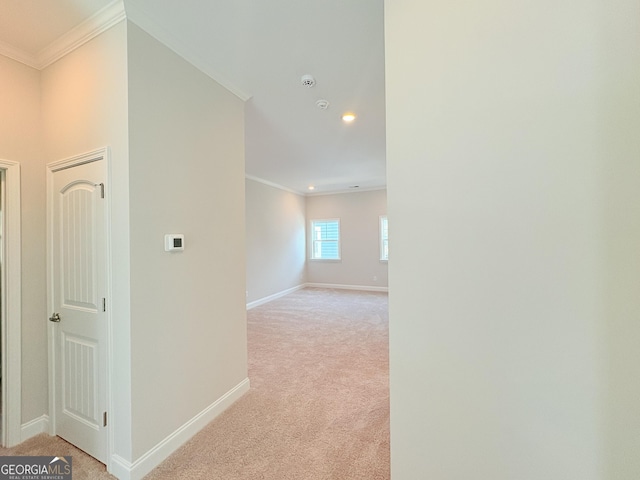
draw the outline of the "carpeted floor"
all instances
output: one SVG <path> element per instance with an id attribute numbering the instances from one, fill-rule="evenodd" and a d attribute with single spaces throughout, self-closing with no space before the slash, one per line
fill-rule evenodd
<path id="1" fill-rule="evenodd" d="M 248 311 L 249 367 L 250 391 L 147 476 L 146 480 L 190 479 L 250 480 L 386 480 L 390 479 L 389 462 L 388 318 L 386 294 L 339 290 L 305 289 Z M 74 448 L 62 440 L 41 435 L 12 450 L 0 450 L 0 454 L 43 455 L 74 455 L 74 479 L 112 479 L 100 464 L 80 452 L 59 451 L 61 444 Z M 90 466 L 80 469 L 81 457 Z"/>

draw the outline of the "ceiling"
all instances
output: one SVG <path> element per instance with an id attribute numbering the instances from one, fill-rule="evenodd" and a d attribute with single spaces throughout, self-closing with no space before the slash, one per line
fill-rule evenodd
<path id="1" fill-rule="evenodd" d="M 385 130 L 383 0 L 183 0 L 179 1 L 125 0 L 126 13 L 129 18 L 246 101 L 245 151 L 247 175 L 304 194 L 310 193 L 309 186 L 315 186 L 314 193 L 371 189 L 385 186 Z M 0 4 L 0 52 L 13 50 L 12 58 L 35 58 L 63 35 L 84 22 L 102 9 L 113 7 L 111 0 L 3 0 Z M 350 124 L 343 123 L 340 116 L 347 111 L 354 111 L 358 117 Z M 311 89 L 302 85 L 301 76 L 311 74 L 317 81 Z M 326 99 L 330 106 L 324 111 L 315 105 L 318 99 Z"/>

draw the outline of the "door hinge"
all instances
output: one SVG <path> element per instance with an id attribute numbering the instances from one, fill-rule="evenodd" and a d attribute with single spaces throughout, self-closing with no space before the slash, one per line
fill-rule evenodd
<path id="1" fill-rule="evenodd" d="M 106 427 L 107 425 L 107 414 L 106 410 L 103 414 L 103 426 Z"/>
<path id="2" fill-rule="evenodd" d="M 104 183 L 98 183 L 100 184 L 96 184 L 96 186 L 100 186 L 101 192 L 101 198 L 104 199 L 105 197 L 105 187 Z"/>
<path id="3" fill-rule="evenodd" d="M 102 301 L 102 306 L 103 312 L 106 312 L 106 298 L 103 298 Z"/>

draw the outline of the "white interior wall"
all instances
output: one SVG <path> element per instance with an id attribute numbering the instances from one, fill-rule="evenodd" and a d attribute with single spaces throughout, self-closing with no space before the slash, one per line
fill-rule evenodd
<path id="1" fill-rule="evenodd" d="M 340 218 L 341 261 L 307 260 L 307 281 L 312 284 L 325 284 L 386 289 L 388 284 L 387 262 L 380 262 L 379 217 L 387 214 L 387 190 L 376 190 L 359 192 L 308 196 L 306 200 L 306 228 L 309 232 L 311 220 Z M 310 257 L 310 245 L 307 243 L 307 259 Z"/>
<path id="2" fill-rule="evenodd" d="M 138 459 L 247 378 L 245 287 L 245 188 L 244 165 L 244 105 L 241 100 L 136 26 L 129 22 L 128 35 L 131 234 L 131 271 L 133 458 Z M 164 252 L 164 236 L 167 232 L 185 234 L 185 250 L 180 253 Z"/>
<path id="3" fill-rule="evenodd" d="M 605 401 L 605 423 L 602 442 L 605 449 L 605 479 L 634 480 L 640 477 L 640 340 L 640 75 L 640 2 L 632 0 L 615 0 L 611 2 L 604 1 L 597 2 L 596 18 L 598 44 L 596 69 L 599 85 L 596 98 L 597 111 L 596 128 L 597 134 L 595 147 L 600 161 L 599 180 L 602 203 L 598 213 L 601 219 L 600 239 L 604 242 L 601 262 L 606 272 L 599 279 L 603 294 L 602 330 L 607 356 L 604 371 L 606 375 Z"/>
<path id="4" fill-rule="evenodd" d="M 62 58 L 42 71 L 42 109 L 45 161 L 41 166 L 42 183 L 41 226 L 44 243 L 44 191 L 45 163 L 68 158 L 106 146 L 111 149 L 111 182 L 106 186 L 111 204 L 111 243 L 113 263 L 112 276 L 112 297 L 109 302 L 113 321 L 113 379 L 112 386 L 115 410 L 110 416 L 113 422 L 115 454 L 126 460 L 131 459 L 131 406 L 130 357 L 129 249 L 129 207 L 127 107 L 127 38 L 126 25 L 123 21 Z M 24 365 L 36 360 L 40 357 L 23 352 Z M 46 315 L 39 319 L 46 333 Z M 46 347 L 41 351 L 46 367 Z M 46 394 L 46 376 L 42 384 Z M 47 277 L 43 272 L 42 282 Z"/>
<path id="5" fill-rule="evenodd" d="M 392 473 L 394 480 L 422 478 L 527 479 L 631 479 L 640 476 L 638 453 L 639 389 L 639 311 L 639 167 L 640 80 L 638 2 L 631 0 L 516 3 L 502 0 L 477 3 L 385 2 L 389 219 L 393 226 L 393 256 L 390 266 L 390 329 Z"/>
<path id="6" fill-rule="evenodd" d="M 299 286 L 305 283 L 305 197 L 246 178 L 246 233 L 247 251 L 246 255 L 247 269 L 247 303 L 254 302 Z"/>
<path id="7" fill-rule="evenodd" d="M 6 57 L 0 55 L 0 110 L 2 117 L 0 124 L 0 158 L 20 163 L 21 170 L 22 274 L 21 292 L 22 296 L 22 357 L 29 360 L 22 362 L 22 425 L 45 414 L 48 408 L 47 399 L 46 282 L 45 249 L 45 172 L 42 154 L 40 72 Z"/>

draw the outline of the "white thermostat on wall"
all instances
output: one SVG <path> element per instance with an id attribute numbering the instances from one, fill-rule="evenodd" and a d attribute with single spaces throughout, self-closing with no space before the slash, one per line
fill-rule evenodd
<path id="1" fill-rule="evenodd" d="M 184 251 L 184 234 L 165 234 L 164 241 L 165 239 L 165 251 L 171 252 Z"/>

